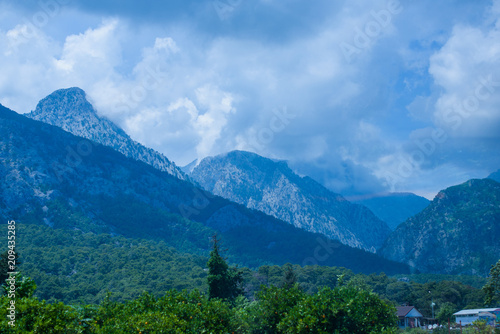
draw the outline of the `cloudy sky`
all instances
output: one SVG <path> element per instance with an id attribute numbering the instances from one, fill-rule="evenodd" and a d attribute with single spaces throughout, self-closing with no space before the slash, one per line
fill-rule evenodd
<path id="1" fill-rule="evenodd" d="M 26 113 L 35 108 L 38 101 L 56 89 L 77 86 L 85 90 L 97 110 L 123 128 L 135 139 L 161 152 L 181 166 L 196 159 L 237 149 L 252 151 L 268 157 L 288 160 L 291 166 L 303 175 L 309 175 L 336 191 L 348 195 L 372 194 L 387 191 L 409 191 L 431 198 L 440 190 L 472 178 L 482 178 L 500 168 L 500 1 L 464 0 L 381 1 L 353 0 L 172 0 L 168 1 L 96 0 L 28 0 L 24 1 L 0 1 L 0 103 L 20 113 Z"/>

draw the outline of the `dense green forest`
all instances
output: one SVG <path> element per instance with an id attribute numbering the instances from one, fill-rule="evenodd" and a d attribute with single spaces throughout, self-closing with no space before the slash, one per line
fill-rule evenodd
<path id="1" fill-rule="evenodd" d="M 208 286 L 206 282 L 208 257 L 181 253 L 169 247 L 162 241 L 134 239 L 106 234 L 84 233 L 77 230 L 55 229 L 46 226 L 19 224 L 17 228 L 20 259 L 20 270 L 35 281 L 38 287 L 35 296 L 49 302 L 61 301 L 68 304 L 97 304 L 103 300 L 107 292 L 111 292 L 111 300 L 118 302 L 138 298 L 144 291 L 159 296 L 170 290 L 197 289 L 203 293 L 208 293 Z M 255 270 L 241 268 L 245 296 L 252 300 L 262 284 L 268 286 L 279 285 L 287 267 L 291 266 L 302 289 L 309 294 L 316 293 L 322 287 L 336 288 L 338 276 L 343 274 L 346 281 L 351 281 L 374 292 L 398 305 L 409 303 L 430 316 L 431 297 L 438 306 L 451 302 L 456 310 L 466 307 L 482 306 L 483 294 L 480 288 L 486 283 L 484 278 L 463 276 L 457 278 L 457 282 L 452 276 L 423 274 L 393 277 L 389 277 L 383 273 L 366 275 L 339 267 L 308 266 L 302 267 L 298 265 L 273 266 L 265 265 Z"/>
<path id="2" fill-rule="evenodd" d="M 61 302 L 49 303 L 34 296 L 36 285 L 32 279 L 19 274 L 13 284 L 11 276 L 6 280 L 4 295 L 0 297 L 0 332 L 20 333 L 228 333 L 397 333 L 395 307 L 388 301 L 381 298 L 375 293 L 353 283 L 344 284 L 344 274 L 337 277 L 338 286 L 334 288 L 324 287 L 314 294 L 307 294 L 297 282 L 297 277 L 290 265 L 285 268 L 280 286 L 261 286 L 258 292 L 250 299 L 243 296 L 243 272 L 234 267 L 230 267 L 221 255 L 220 241 L 214 235 L 213 246 L 207 265 L 208 269 L 207 281 L 209 294 L 202 293 L 197 289 L 191 291 L 171 289 L 159 298 L 146 292 L 137 298 L 123 302 L 112 301 L 108 292 L 100 305 L 67 305 Z"/>
<path id="3" fill-rule="evenodd" d="M 82 332 L 84 328 L 90 332 L 101 333 L 112 332 L 110 328 L 119 328 L 124 333 L 133 332 L 133 327 L 145 332 L 155 332 L 153 323 L 162 323 L 167 328 L 183 328 L 184 333 L 197 332 L 198 326 L 213 326 L 218 321 L 223 321 L 225 330 L 243 333 L 266 333 L 255 328 L 280 325 L 298 329 L 293 333 L 300 333 L 304 324 L 296 322 L 303 317 L 311 322 L 307 326 L 316 326 L 317 315 L 305 314 L 314 305 L 350 298 L 372 301 L 386 311 L 397 305 L 407 304 L 416 306 L 425 316 L 431 317 L 431 302 L 436 303 L 435 312 L 438 319 L 445 322 L 452 313 L 464 308 L 484 307 L 485 294 L 480 288 L 487 280 L 479 277 L 420 274 L 390 277 L 382 273 L 366 275 L 339 267 L 284 265 L 265 265 L 253 270 L 246 268 L 236 268 L 241 281 L 242 296 L 231 303 L 210 299 L 208 281 L 208 257 L 181 253 L 159 241 L 126 238 L 107 234 L 52 228 L 46 226 L 18 224 L 20 272 L 38 287 L 34 290 L 28 283 L 17 309 L 20 318 L 37 318 L 36 314 L 57 314 L 63 312 L 67 318 L 57 316 L 58 321 L 74 324 L 74 333 Z M 195 313 L 198 324 L 184 318 L 165 314 L 166 310 L 180 314 Z M 291 298 L 290 304 L 274 305 L 270 294 L 281 300 Z M 46 325 L 40 323 L 35 326 L 55 325 L 48 316 Z M 274 319 L 267 319 L 265 313 L 276 312 Z M 293 283 L 284 288 L 287 277 Z M 303 305 L 292 314 L 291 310 L 297 305 Z M 39 319 L 26 326 L 31 329 Z M 185 304 L 186 309 L 177 309 L 180 304 Z M 328 311 L 313 308 L 317 313 Z M 134 326 L 127 319 L 135 319 Z M 325 318 L 336 316 L 325 314 Z M 199 302 L 203 307 L 197 308 Z"/>
<path id="4" fill-rule="evenodd" d="M 8 303 L 9 299 L 5 296 L 0 298 L 0 333 L 7 333 L 180 333 L 334 333 L 397 333 L 395 307 L 380 298 L 375 294 L 357 287 L 346 285 L 334 289 L 324 288 L 314 295 L 308 295 L 296 285 L 291 287 L 263 287 L 253 302 L 240 296 L 233 301 L 210 298 L 196 290 L 190 292 L 171 290 L 159 298 L 147 293 L 143 294 L 138 298 L 123 303 L 113 302 L 107 297 L 98 305 L 71 306 L 60 303 L 48 303 L 31 296 L 34 286 L 22 287 L 16 301 L 16 320 L 14 329 L 7 322 Z"/>
<path id="5" fill-rule="evenodd" d="M 349 267 L 354 270 L 366 273 L 381 271 L 391 274 L 411 273 L 408 265 L 388 260 L 376 254 L 347 246 L 341 243 L 327 239 L 324 235 L 305 231 L 256 210 L 252 210 L 204 191 L 190 182 L 183 181 L 142 162 L 126 157 L 109 147 L 91 144 L 92 153 L 81 158 L 75 166 L 68 157 L 67 148 L 77 149 L 82 142 L 80 138 L 55 127 L 28 119 L 0 105 L 0 131 L 3 135 L 1 144 L 10 149 L 0 150 L 0 160 L 4 162 L 0 171 L 2 175 L 12 177 L 12 181 L 1 185 L 0 216 L 9 219 L 15 219 L 17 223 L 45 225 L 55 228 L 76 229 L 86 232 L 105 233 L 136 239 L 163 240 L 166 245 L 179 251 L 197 255 L 207 255 L 210 249 L 209 237 L 215 232 L 223 238 L 227 258 L 230 262 L 256 269 L 262 265 L 291 263 Z"/>

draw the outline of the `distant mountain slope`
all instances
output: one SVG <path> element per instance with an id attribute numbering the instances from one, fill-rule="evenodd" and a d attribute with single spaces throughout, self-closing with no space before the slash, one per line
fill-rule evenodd
<path id="1" fill-rule="evenodd" d="M 196 166 L 198 162 L 198 159 L 195 159 L 190 163 L 184 166 L 180 167 L 182 171 L 188 175 L 191 173 Z"/>
<path id="2" fill-rule="evenodd" d="M 497 171 L 489 175 L 488 178 L 494 180 L 498 182 L 500 182 L 500 170 Z"/>
<path id="3" fill-rule="evenodd" d="M 384 259 L 374 254 L 345 246 L 316 234 L 304 231 L 274 218 L 198 189 L 192 183 L 181 180 L 144 163 L 127 157 L 110 148 L 73 135 L 57 127 L 29 119 L 0 105 L 0 176 L 4 182 L 0 183 L 0 215 L 23 223 L 36 224 L 45 224 L 52 227 L 118 234 L 128 237 L 161 240 L 180 251 L 207 255 L 210 248 L 209 238 L 215 232 L 219 233 L 226 249 L 229 262 L 255 267 L 264 264 L 278 264 L 289 263 L 341 266 L 366 273 L 383 271 L 387 273 L 408 272 L 407 267 Z"/>
<path id="4" fill-rule="evenodd" d="M 492 180 L 486 179 L 478 180 L 474 179 L 457 186 L 451 187 L 440 192 L 426 209 L 399 226 L 389 237 L 379 252 L 389 259 L 406 263 L 424 272 L 451 274 L 474 274 L 487 275 L 491 264 L 495 263 L 500 257 L 500 184 Z"/>
<path id="5" fill-rule="evenodd" d="M 418 196 L 412 193 L 388 193 L 382 195 L 365 198 L 354 201 L 356 203 L 364 205 L 370 209 L 375 215 L 387 223 L 392 230 L 396 229 L 398 225 L 421 211 L 429 205 L 430 201 L 423 197 Z"/>
<path id="6" fill-rule="evenodd" d="M 279 162 L 268 159 L 249 152 L 235 151 L 229 153 L 203 159 L 194 169 L 189 176 L 196 181 L 206 190 L 235 202 L 245 205 L 249 208 L 258 210 L 290 223 L 297 227 L 310 231 L 321 233 L 331 238 L 336 239 L 347 245 L 373 251 L 380 247 L 390 231 L 386 223 L 377 218 L 371 211 L 364 206 L 350 203 L 339 194 L 335 194 L 308 177 L 303 178 L 294 173 L 285 162 Z"/>
<path id="7" fill-rule="evenodd" d="M 77 136 L 83 137 L 112 148 L 133 159 L 145 162 L 160 170 L 168 173 L 181 179 L 186 179 L 186 175 L 172 162 L 162 154 L 150 148 L 148 148 L 133 140 L 123 130 L 107 119 L 99 116 L 94 108 L 86 98 L 86 93 L 79 88 L 73 88 L 57 90 L 40 101 L 35 110 L 25 116 L 59 127 Z"/>

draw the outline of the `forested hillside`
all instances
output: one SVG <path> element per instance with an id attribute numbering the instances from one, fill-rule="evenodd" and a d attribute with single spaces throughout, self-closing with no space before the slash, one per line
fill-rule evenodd
<path id="1" fill-rule="evenodd" d="M 169 290 L 196 289 L 207 293 L 207 265 L 208 257 L 181 253 L 167 246 L 165 242 L 130 238 L 63 229 L 53 229 L 46 226 L 21 224 L 17 226 L 18 236 L 18 250 L 21 264 L 19 268 L 23 275 L 33 278 L 38 287 L 34 296 L 51 302 L 62 301 L 68 304 L 97 304 L 103 301 L 107 293 L 111 293 L 111 301 L 122 302 L 138 298 L 144 291 L 160 297 Z M 484 296 L 480 289 L 485 283 L 484 279 L 469 277 L 456 277 L 467 284 L 453 281 L 455 277 L 423 274 L 389 277 L 384 273 L 365 275 L 340 267 L 287 265 L 265 265 L 253 270 L 243 267 L 239 268 L 243 277 L 244 295 L 250 300 L 254 299 L 261 286 L 280 286 L 283 282 L 286 271 L 292 269 L 301 288 L 305 293 L 316 294 L 323 285 L 334 289 L 338 284 L 338 278 L 343 274 L 343 280 L 375 292 L 383 298 L 390 300 L 396 305 L 409 303 L 424 311 L 430 310 L 428 303 L 431 298 L 440 306 L 451 302 L 457 310 L 466 307 L 480 307 Z"/>
<path id="2" fill-rule="evenodd" d="M 406 273 L 409 267 L 358 249 L 354 249 L 320 235 L 304 231 L 277 219 L 201 190 L 191 183 L 177 178 L 141 162 L 126 157 L 112 149 L 73 135 L 53 126 L 29 119 L 0 106 L 0 176 L 6 181 L 0 185 L 1 202 L 0 211 L 3 216 L 21 223 L 26 222 L 45 225 L 55 228 L 78 229 L 85 232 L 108 233 L 129 237 L 161 240 L 180 251 L 208 255 L 210 236 L 217 231 L 225 241 L 230 261 L 251 267 L 257 267 L 264 264 L 283 264 L 287 262 L 299 264 L 317 264 L 349 267 L 356 271 L 371 272 Z"/>
<path id="3" fill-rule="evenodd" d="M 500 257 L 500 244 L 498 240 L 500 236 L 500 183 L 490 179 L 473 179 L 459 185 L 448 188 L 438 193 L 430 205 L 420 213 L 400 225 L 389 237 L 379 252 L 390 259 L 406 263 L 423 272 L 450 274 L 469 274 L 485 276 L 489 273 L 490 266 L 497 262 Z"/>

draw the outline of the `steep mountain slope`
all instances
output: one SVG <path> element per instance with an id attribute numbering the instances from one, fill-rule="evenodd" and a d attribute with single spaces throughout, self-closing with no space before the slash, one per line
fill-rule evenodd
<path id="1" fill-rule="evenodd" d="M 195 159 L 190 163 L 184 166 L 182 166 L 180 167 L 182 171 L 188 175 L 190 174 L 197 165 L 198 163 L 198 159 Z"/>
<path id="2" fill-rule="evenodd" d="M 442 191 L 437 195 L 428 207 L 414 217 L 409 219 L 398 227 L 389 237 L 379 252 L 390 259 L 406 263 L 424 272 L 451 274 L 474 274 L 487 275 L 490 265 L 495 263 L 500 257 L 500 183 L 487 179 L 478 180 L 474 179 Z"/>
<path id="3" fill-rule="evenodd" d="M 186 179 L 186 175 L 172 162 L 162 154 L 144 146 L 130 138 L 123 130 L 107 119 L 99 116 L 93 106 L 88 102 L 85 92 L 79 88 L 73 87 L 73 88 L 57 90 L 39 102 L 35 110 L 25 116 L 50 124 L 57 126 L 77 136 L 83 137 L 112 148 L 131 158 L 147 163 L 160 170 L 168 173 L 181 179 Z"/>
<path id="4" fill-rule="evenodd" d="M 364 206 L 350 203 L 340 195 L 331 192 L 310 178 L 297 176 L 285 162 L 277 162 L 248 152 L 234 151 L 223 155 L 203 159 L 194 169 L 190 176 L 208 191 L 233 201 L 263 212 L 290 223 L 297 227 L 310 231 L 324 234 L 332 239 L 336 239 L 347 245 L 373 251 L 380 247 L 390 231 L 386 223 L 377 218 L 371 211 Z"/>
<path id="5" fill-rule="evenodd" d="M 423 197 L 418 196 L 412 193 L 389 193 L 356 200 L 355 203 L 364 205 L 370 209 L 375 215 L 387 223 L 391 230 L 395 230 L 399 224 L 405 221 L 409 218 L 420 212 L 430 204 L 430 201 Z"/>
<path id="6" fill-rule="evenodd" d="M 0 105 L 0 177 L 5 181 L 0 184 L 0 215 L 23 223 L 34 224 L 45 224 L 54 228 L 78 229 L 83 231 L 104 232 L 130 237 L 161 240 L 181 251 L 207 255 L 210 247 L 209 237 L 215 232 L 219 234 L 228 250 L 228 261 L 254 267 L 267 263 L 286 263 L 334 265 L 347 267 L 356 271 L 369 272 L 384 271 L 388 273 L 405 272 L 407 267 L 381 258 L 374 254 L 347 247 L 316 234 L 301 230 L 267 215 L 202 191 L 189 182 L 181 180 L 144 163 L 128 158 L 112 149 L 71 134 L 53 126 L 26 118 Z"/>
<path id="7" fill-rule="evenodd" d="M 489 175 L 488 178 L 494 180 L 498 182 L 500 182 L 500 170 L 497 171 Z"/>

